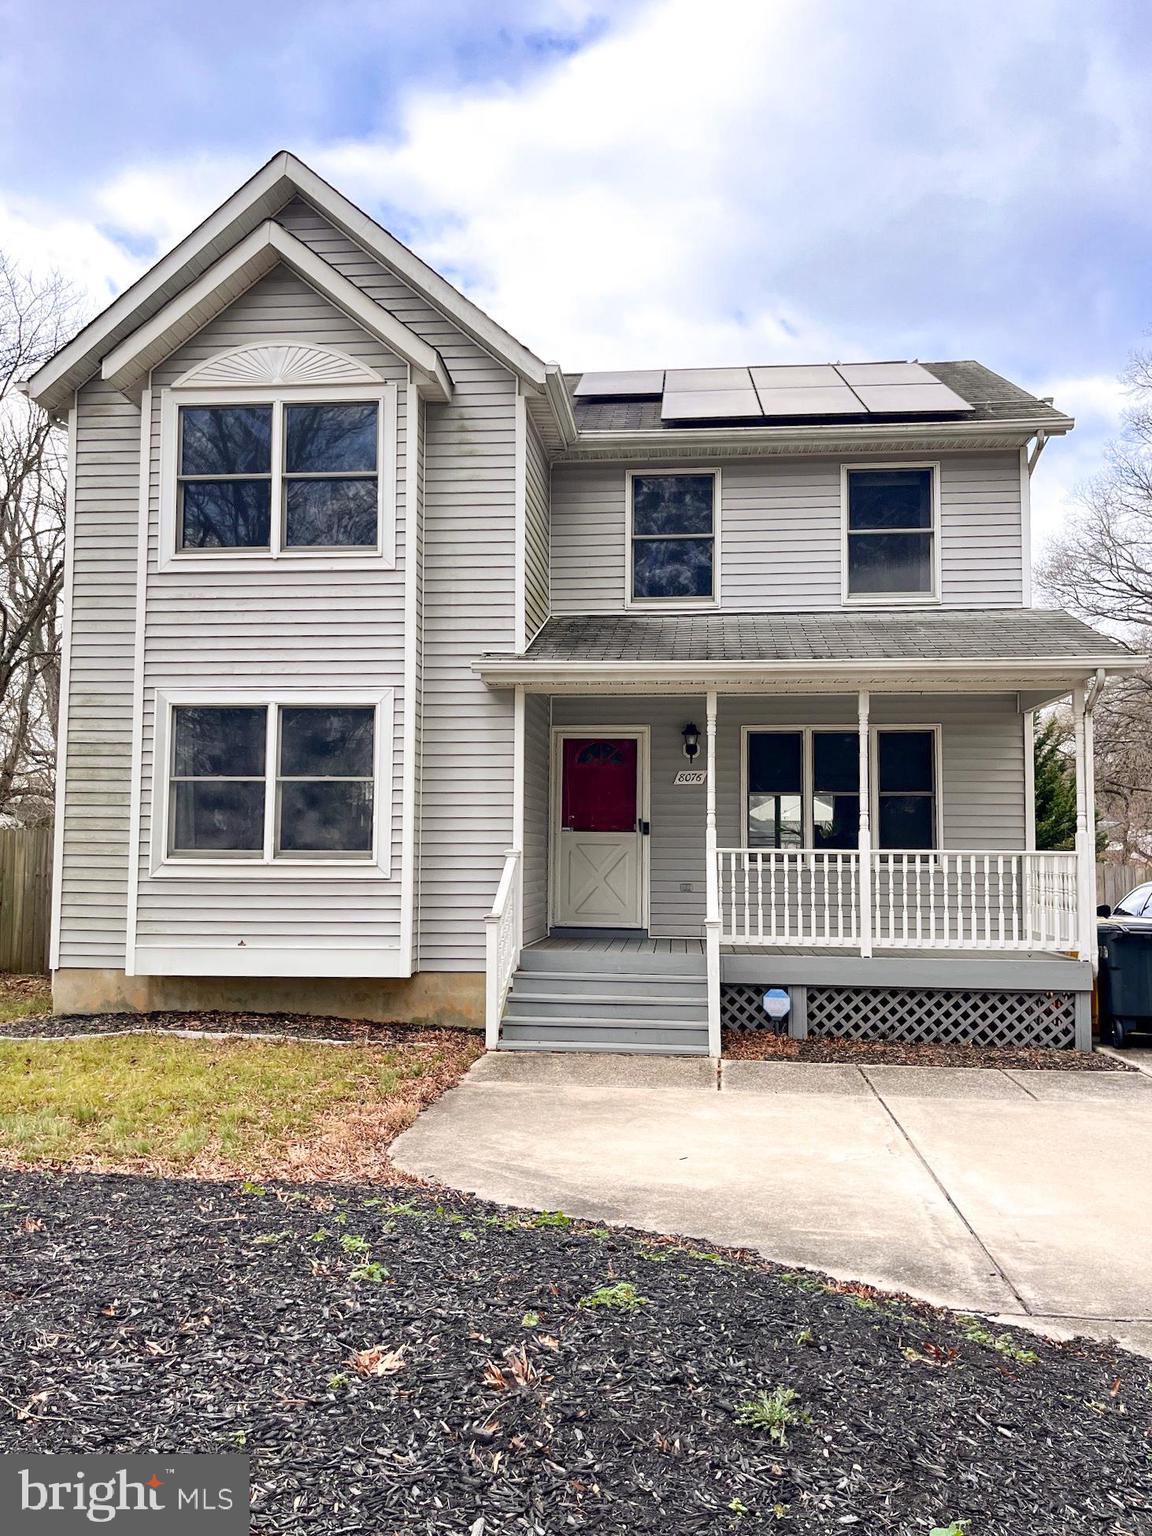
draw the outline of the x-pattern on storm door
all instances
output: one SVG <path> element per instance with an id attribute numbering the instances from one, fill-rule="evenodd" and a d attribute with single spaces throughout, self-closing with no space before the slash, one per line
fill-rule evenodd
<path id="1" fill-rule="evenodd" d="M 642 928 L 644 919 L 643 737 L 638 733 L 603 736 L 564 734 L 560 737 L 558 812 L 554 922 L 557 926 Z"/>

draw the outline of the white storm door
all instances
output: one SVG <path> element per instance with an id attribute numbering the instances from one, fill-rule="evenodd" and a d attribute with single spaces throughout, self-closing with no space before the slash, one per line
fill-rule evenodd
<path id="1" fill-rule="evenodd" d="M 564 735 L 560 737 L 558 798 L 559 820 L 555 846 L 556 872 L 553 922 L 558 927 L 575 926 L 640 928 L 644 923 L 644 835 L 642 829 L 642 738 L 638 735 Z"/>

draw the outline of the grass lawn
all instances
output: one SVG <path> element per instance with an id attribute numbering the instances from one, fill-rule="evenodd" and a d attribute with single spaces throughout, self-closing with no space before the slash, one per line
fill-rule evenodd
<path id="1" fill-rule="evenodd" d="M 27 976 L 0 974 L 0 1023 L 20 1019 L 51 1014 L 51 980 L 46 976 Z"/>
<path id="2" fill-rule="evenodd" d="M 209 1177 L 396 1178 L 385 1157 L 387 1145 L 481 1053 L 480 1039 L 462 1032 L 413 1031 L 412 1041 L 390 1047 L 329 1045 L 239 1039 L 223 1041 L 121 1035 L 96 1039 L 0 1040 L 0 1164 L 20 1168 L 45 1167 L 186 1174 Z"/>

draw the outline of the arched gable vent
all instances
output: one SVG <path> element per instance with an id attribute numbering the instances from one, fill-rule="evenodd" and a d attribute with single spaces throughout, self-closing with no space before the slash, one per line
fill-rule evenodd
<path id="1" fill-rule="evenodd" d="M 223 352 L 196 365 L 176 381 L 175 387 L 218 388 L 243 388 L 277 386 L 304 386 L 373 384 L 379 386 L 383 381 L 379 375 L 362 363 L 344 353 L 303 343 L 249 345 Z"/>

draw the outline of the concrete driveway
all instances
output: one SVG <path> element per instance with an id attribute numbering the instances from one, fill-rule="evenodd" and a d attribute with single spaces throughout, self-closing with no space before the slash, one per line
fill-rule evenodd
<path id="1" fill-rule="evenodd" d="M 1113 1337 L 1130 1348 L 1152 1355 L 1152 1075 L 734 1062 L 722 1069 L 702 1059 L 494 1053 L 479 1060 L 459 1086 L 427 1110 L 392 1147 L 393 1161 L 404 1170 L 492 1200 L 754 1249 L 775 1260 L 914 1294 L 952 1308 L 994 1315 L 1053 1335 Z"/>

